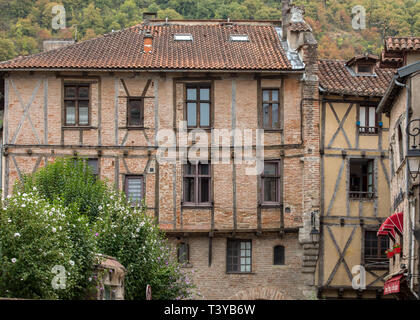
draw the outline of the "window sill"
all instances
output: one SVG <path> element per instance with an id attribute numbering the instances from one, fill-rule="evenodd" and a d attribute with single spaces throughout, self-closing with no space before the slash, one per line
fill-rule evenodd
<path id="1" fill-rule="evenodd" d="M 259 204 L 259 208 L 260 207 L 263 209 L 280 208 L 283 206 L 281 204 L 273 203 L 274 204 L 266 203 L 261 203 L 263 204 Z"/>
<path id="2" fill-rule="evenodd" d="M 143 126 L 126 126 L 124 127 L 120 127 L 117 129 L 124 130 L 142 130 L 149 129 Z"/>
<path id="3" fill-rule="evenodd" d="M 267 128 L 259 128 L 260 130 L 264 130 L 264 132 L 273 133 L 282 133 L 283 131 L 283 129 L 279 129 Z"/>
<path id="4" fill-rule="evenodd" d="M 372 197 L 349 197 L 349 200 L 352 201 L 374 201 L 378 199 L 377 195 Z"/>
<path id="5" fill-rule="evenodd" d="M 253 272 L 226 272 L 226 274 L 233 275 L 254 275 L 257 273 Z"/>
<path id="6" fill-rule="evenodd" d="M 211 209 L 214 207 L 211 204 L 205 205 L 187 204 L 183 204 L 180 206 L 184 209 Z"/>
<path id="7" fill-rule="evenodd" d="M 69 130 L 89 130 L 98 129 L 97 127 L 89 126 L 71 126 L 65 125 L 67 126 L 62 126 L 62 129 Z"/>

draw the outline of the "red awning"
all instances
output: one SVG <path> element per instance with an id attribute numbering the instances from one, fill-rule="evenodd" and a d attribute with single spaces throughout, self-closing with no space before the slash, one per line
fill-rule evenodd
<path id="1" fill-rule="evenodd" d="M 403 277 L 403 273 L 399 275 L 393 277 L 387 281 L 386 282 L 384 286 L 384 295 L 386 295 L 400 292 L 400 286 L 401 278 Z"/>
<path id="2" fill-rule="evenodd" d="M 398 213 L 394 214 L 393 215 L 387 218 L 383 224 L 382 224 L 377 233 L 377 236 L 384 235 L 388 235 L 394 239 L 395 239 L 395 231 L 398 231 L 402 236 L 403 232 L 403 212 Z"/>

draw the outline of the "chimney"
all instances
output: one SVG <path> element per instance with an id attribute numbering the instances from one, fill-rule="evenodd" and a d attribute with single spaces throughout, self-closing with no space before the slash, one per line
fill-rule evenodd
<path id="1" fill-rule="evenodd" d="M 157 13 L 155 12 L 144 12 L 143 15 L 143 23 L 145 24 L 149 24 L 150 20 L 152 19 L 156 19 L 157 17 Z"/>
<path id="2" fill-rule="evenodd" d="M 287 28 L 290 21 L 290 4 L 291 0 L 282 0 L 282 39 L 283 41 L 287 40 Z"/>
<path id="3" fill-rule="evenodd" d="M 151 53 L 153 48 L 153 37 L 150 30 L 146 30 L 144 33 L 144 53 Z"/>
<path id="4" fill-rule="evenodd" d="M 76 42 L 72 39 L 66 39 L 62 40 L 44 40 L 43 43 L 43 50 L 44 52 L 57 49 L 71 45 L 75 43 Z"/>

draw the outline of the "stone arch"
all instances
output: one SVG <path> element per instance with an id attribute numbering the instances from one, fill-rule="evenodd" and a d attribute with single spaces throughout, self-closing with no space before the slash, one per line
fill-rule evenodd
<path id="1" fill-rule="evenodd" d="M 270 288 L 261 287 L 257 288 L 253 288 L 241 291 L 236 294 L 229 299 L 233 300 L 292 300 L 291 298 L 287 296 L 282 292 L 276 289 Z"/>

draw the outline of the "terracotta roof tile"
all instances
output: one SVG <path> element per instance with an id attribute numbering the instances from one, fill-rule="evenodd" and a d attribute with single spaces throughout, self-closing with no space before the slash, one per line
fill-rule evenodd
<path id="1" fill-rule="evenodd" d="M 357 76 L 352 74 L 346 66 L 346 61 L 332 60 L 320 60 L 318 64 L 319 66 L 319 76 L 320 86 L 330 94 L 340 94 L 362 96 L 371 96 L 382 97 L 390 83 L 395 71 L 394 69 L 383 69 L 376 66 L 374 69 L 376 76 Z"/>
<path id="2" fill-rule="evenodd" d="M 385 39 L 385 50 L 388 51 L 411 51 L 420 52 L 420 37 L 389 37 Z"/>
<path id="3" fill-rule="evenodd" d="M 306 32 L 307 31 L 311 32 L 312 30 L 310 26 L 305 22 L 292 22 L 291 24 L 290 22 L 289 29 L 292 31 Z"/>
<path id="4" fill-rule="evenodd" d="M 0 70 L 11 69 L 140 69 L 170 69 L 231 70 L 293 70 L 282 47 L 274 25 L 250 24 L 240 24 L 231 26 L 219 24 L 184 25 L 178 24 L 145 25 L 141 24 L 136 26 L 62 48 L 29 56 L 23 57 L 0 63 Z M 145 31 L 150 31 L 153 36 L 153 51 L 149 53 L 144 53 L 143 39 Z M 250 42 L 230 42 L 230 34 L 248 34 Z M 191 33 L 194 41 L 174 41 L 174 33 Z"/>

